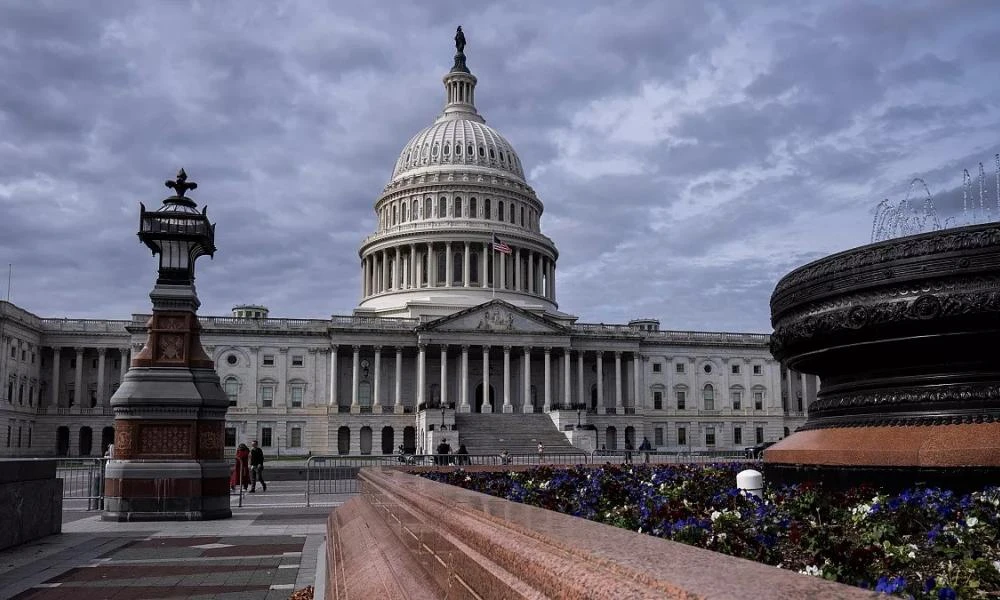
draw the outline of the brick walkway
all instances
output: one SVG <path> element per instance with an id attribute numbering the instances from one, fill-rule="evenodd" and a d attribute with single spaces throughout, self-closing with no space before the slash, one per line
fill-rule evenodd
<path id="1" fill-rule="evenodd" d="M 0 552 L 0 598 L 43 600 L 69 598 L 73 600 L 167 598 L 228 599 L 286 599 L 296 590 L 314 584 L 318 551 L 325 537 L 325 520 L 331 508 L 285 509 L 236 513 L 232 519 L 202 522 L 122 523 L 101 521 L 98 513 L 67 513 L 61 534 Z"/>

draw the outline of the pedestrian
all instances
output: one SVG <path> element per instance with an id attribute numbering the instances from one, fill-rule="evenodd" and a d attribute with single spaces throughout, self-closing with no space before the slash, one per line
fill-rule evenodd
<path id="1" fill-rule="evenodd" d="M 642 442 L 640 445 L 639 450 L 643 451 L 644 461 L 647 465 L 650 461 L 650 450 L 652 450 L 652 446 L 647 437 L 644 437 Z"/>
<path id="2" fill-rule="evenodd" d="M 501 452 L 499 456 L 500 456 L 501 464 L 506 465 L 511 464 L 511 458 L 508 451 L 505 447 Z"/>
<path id="3" fill-rule="evenodd" d="M 234 467 L 230 479 L 230 491 L 233 492 L 238 485 L 244 492 L 247 488 L 250 480 L 249 463 L 250 452 L 245 443 L 240 443 L 236 452 Z"/>
<path id="4" fill-rule="evenodd" d="M 405 455 L 404 446 L 400 443 L 397 450 L 398 462 L 403 463 L 405 462 Z"/>
<path id="5" fill-rule="evenodd" d="M 459 455 L 458 460 L 458 465 L 469 465 L 470 463 L 469 452 L 464 444 L 460 444 L 456 454 Z"/>
<path id="6" fill-rule="evenodd" d="M 543 464 L 544 462 L 544 448 L 543 443 L 539 441 L 537 445 L 537 449 L 539 460 L 539 464 Z"/>
<path id="7" fill-rule="evenodd" d="M 446 438 L 443 438 L 441 443 L 437 446 L 437 452 L 439 456 L 437 459 L 437 464 L 442 465 L 447 465 L 449 459 L 446 457 L 451 453 L 451 448 L 448 443 Z"/>
<path id="8" fill-rule="evenodd" d="M 625 445 L 624 464 L 632 464 L 632 459 L 633 447 L 631 442 L 627 441 L 626 440 Z"/>
<path id="9" fill-rule="evenodd" d="M 258 446 L 258 442 L 254 439 L 251 444 L 252 448 L 250 451 L 251 486 L 250 493 L 255 493 L 258 480 L 262 487 L 262 491 L 266 493 L 267 487 L 263 474 L 264 462 L 264 457 L 262 449 Z"/>

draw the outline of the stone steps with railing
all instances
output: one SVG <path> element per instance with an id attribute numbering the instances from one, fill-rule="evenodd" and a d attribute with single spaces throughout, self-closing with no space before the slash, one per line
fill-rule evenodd
<path id="1" fill-rule="evenodd" d="M 572 452 L 576 450 L 556 427 L 548 415 L 531 413 L 491 414 L 466 414 L 458 413 L 455 417 L 460 439 L 471 454 L 491 454 L 498 453 L 505 449 L 512 454 L 536 452 L 538 442 L 542 443 L 547 453 Z"/>

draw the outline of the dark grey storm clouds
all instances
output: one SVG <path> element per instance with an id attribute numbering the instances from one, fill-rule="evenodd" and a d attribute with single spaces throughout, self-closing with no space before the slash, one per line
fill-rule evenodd
<path id="1" fill-rule="evenodd" d="M 434 119 L 444 100 L 440 78 L 450 66 L 454 26 L 463 24 L 481 113 L 513 142 L 546 209 L 542 227 L 561 249 L 557 287 L 561 308 L 591 322 L 619 322 L 639 316 L 657 316 L 666 328 L 769 331 L 768 298 L 779 276 L 810 259 L 869 241 L 873 208 L 883 197 L 899 201 L 916 175 L 925 178 L 946 213 L 961 211 L 961 172 L 983 162 L 992 177 L 993 155 L 1000 150 L 997 70 L 1000 15 L 994 2 L 594 2 L 382 2 L 363 4 L 304 2 L 54 2 L 6 0 L 0 6 L 0 261 L 14 264 L 13 301 L 41 316 L 121 318 L 147 309 L 155 262 L 135 239 L 139 201 L 156 206 L 166 193 L 161 183 L 182 165 L 201 186 L 194 195 L 218 224 L 218 256 L 200 263 L 198 285 L 204 314 L 226 314 L 233 303 L 264 303 L 279 317 L 316 317 L 349 313 L 359 300 L 357 245 L 376 227 L 372 207 L 407 139 Z"/>

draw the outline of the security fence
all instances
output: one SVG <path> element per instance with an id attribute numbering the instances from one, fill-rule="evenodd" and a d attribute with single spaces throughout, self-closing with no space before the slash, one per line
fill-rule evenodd
<path id="1" fill-rule="evenodd" d="M 610 463 L 615 464 L 705 464 L 723 462 L 756 462 L 755 458 L 747 458 L 743 451 L 706 451 L 684 452 L 665 452 L 650 450 L 597 450 L 591 453 L 591 462 L 598 464 Z"/>
<path id="2" fill-rule="evenodd" d="M 57 478 L 63 479 L 63 491 L 64 509 L 75 510 L 102 510 L 104 497 L 104 476 L 107 459 L 103 458 L 72 458 L 70 459 L 58 459 L 57 464 Z"/>

